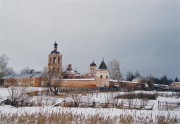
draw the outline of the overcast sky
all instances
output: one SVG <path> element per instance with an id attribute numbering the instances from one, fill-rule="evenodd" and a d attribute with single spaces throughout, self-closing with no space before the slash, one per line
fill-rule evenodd
<path id="1" fill-rule="evenodd" d="M 48 55 L 53 49 L 53 45 L 56 39 L 58 45 L 58 49 L 63 55 L 63 67 L 70 63 L 74 66 L 72 67 L 82 73 L 86 73 L 89 69 L 89 65 L 94 59 L 96 64 L 99 65 L 103 57 L 105 58 L 105 62 L 117 58 L 121 63 L 121 70 L 124 76 L 126 75 L 127 71 L 135 72 L 137 69 L 142 75 L 146 76 L 150 74 L 160 77 L 164 75 L 174 79 L 177 75 L 180 79 L 180 0 L 0 0 L 1 9 L 0 22 L 0 55 L 5 54 L 10 58 L 9 66 L 13 67 L 16 72 L 20 71 L 23 67 L 29 67 L 38 70 L 42 70 L 43 67 L 47 65 Z"/>

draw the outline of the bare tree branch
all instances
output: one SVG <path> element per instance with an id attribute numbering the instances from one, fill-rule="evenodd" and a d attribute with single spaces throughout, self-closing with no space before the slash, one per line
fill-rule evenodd
<path id="1" fill-rule="evenodd" d="M 62 80 L 62 76 L 58 73 L 54 71 L 48 71 L 47 67 L 45 67 L 43 71 L 43 78 L 44 76 L 46 86 L 49 87 L 50 91 L 55 95 L 58 95 L 59 89 L 60 86 L 61 88 Z"/>
<path id="2" fill-rule="evenodd" d="M 29 92 L 27 87 L 15 87 L 13 86 L 8 88 L 9 96 L 10 104 L 13 106 L 17 106 L 15 107 L 19 106 L 23 107 L 21 106 L 26 105 L 30 104 L 30 96 L 26 94 Z"/>
<path id="3" fill-rule="evenodd" d="M 34 70 L 29 68 L 30 67 L 27 67 L 23 68 L 20 72 L 20 74 L 31 74 L 35 71 Z"/>

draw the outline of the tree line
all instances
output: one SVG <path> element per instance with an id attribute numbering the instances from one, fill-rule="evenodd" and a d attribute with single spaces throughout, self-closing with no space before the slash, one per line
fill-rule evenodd
<path id="1" fill-rule="evenodd" d="M 5 76 L 7 75 L 11 75 L 16 73 L 13 69 L 13 68 L 8 66 L 9 58 L 4 54 L 0 56 L 0 79 Z M 24 67 L 26 68 L 21 69 L 19 73 L 20 74 L 31 74 L 35 72 L 36 71 L 28 67 Z"/>
<path id="2" fill-rule="evenodd" d="M 120 68 L 120 61 L 116 59 L 113 60 L 109 61 L 108 65 L 109 75 L 110 73 L 110 78 L 116 80 L 122 80 L 131 81 L 136 78 L 139 77 L 140 77 L 144 80 L 149 80 L 153 82 L 155 84 L 161 84 L 168 85 L 172 83 L 173 82 L 179 82 L 179 80 L 176 76 L 175 80 L 169 78 L 165 75 L 163 75 L 163 76 L 159 78 L 151 75 L 144 77 L 146 76 L 141 75 L 139 71 L 137 71 L 134 73 L 130 71 L 128 71 L 124 79 L 122 76 L 122 74 Z"/>
<path id="3" fill-rule="evenodd" d="M 158 84 L 163 84 L 168 85 L 172 83 L 173 82 L 179 82 L 179 80 L 176 76 L 175 80 L 169 78 L 165 75 L 163 75 L 163 76 L 159 78 L 151 75 L 145 77 L 138 72 L 140 71 L 137 71 L 134 73 L 130 71 L 129 70 L 125 76 L 125 78 L 123 78 L 121 71 L 120 65 L 120 61 L 116 59 L 114 59 L 110 61 L 107 64 L 107 65 L 109 73 L 110 79 L 119 80 L 117 81 L 124 80 L 131 81 L 136 78 L 139 77 L 143 77 L 143 79 L 147 80 L 151 80 L 153 83 Z M 0 56 L 0 79 L 4 76 L 12 74 L 15 74 L 15 72 L 12 67 L 9 67 L 8 64 L 9 58 L 4 54 Z M 28 67 L 26 67 L 24 68 L 18 73 L 23 74 L 30 74 L 35 72 L 36 71 Z"/>
<path id="4" fill-rule="evenodd" d="M 161 84 L 168 85 L 172 83 L 173 82 L 178 82 L 178 78 L 176 77 L 174 81 L 173 79 L 166 77 L 168 76 L 164 75 L 163 76 L 159 78 L 151 75 L 145 77 L 143 76 L 137 71 L 134 73 L 130 71 L 128 73 L 127 71 L 126 79 L 127 81 L 131 81 L 135 78 L 140 76 L 141 77 L 145 80 L 150 80 L 155 84 Z"/>

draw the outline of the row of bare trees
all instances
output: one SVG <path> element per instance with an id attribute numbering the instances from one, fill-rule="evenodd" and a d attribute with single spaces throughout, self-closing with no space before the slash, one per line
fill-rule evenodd
<path id="1" fill-rule="evenodd" d="M 4 54 L 0 56 L 0 78 L 1 78 L 6 75 L 15 74 L 15 72 L 12 67 L 9 67 L 8 64 L 9 58 Z M 26 74 L 33 73 L 34 70 L 29 68 L 30 67 L 27 67 L 23 68 L 20 72 L 20 74 Z"/>
<path id="2" fill-rule="evenodd" d="M 33 103 L 31 103 L 31 98 L 28 94 L 29 91 L 27 87 L 18 87 L 12 86 L 8 88 L 8 91 L 9 95 L 6 100 L 2 101 L 1 104 L 4 104 L 14 106 L 16 107 L 21 106 L 21 107 L 24 106 L 29 106 Z"/>

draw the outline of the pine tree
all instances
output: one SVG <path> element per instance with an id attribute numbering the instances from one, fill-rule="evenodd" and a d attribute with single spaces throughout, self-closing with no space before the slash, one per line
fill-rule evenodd
<path id="1" fill-rule="evenodd" d="M 179 82 L 178 78 L 176 76 L 175 81 L 175 82 Z"/>

